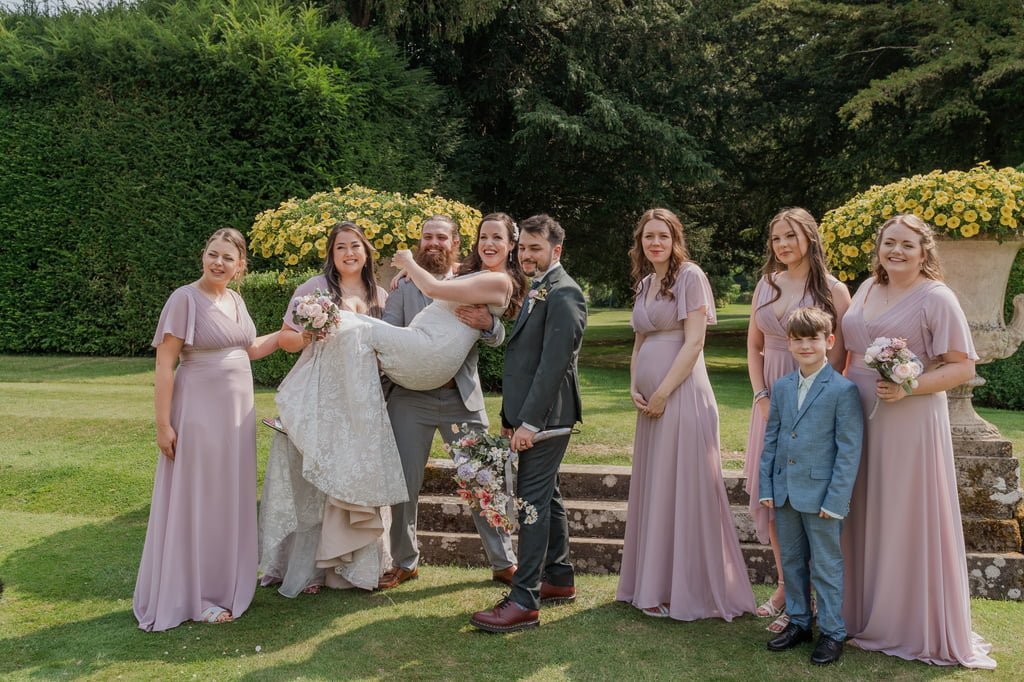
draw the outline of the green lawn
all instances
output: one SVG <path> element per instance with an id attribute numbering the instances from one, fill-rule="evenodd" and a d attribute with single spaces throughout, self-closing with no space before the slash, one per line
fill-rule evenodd
<path id="1" fill-rule="evenodd" d="M 582 576 L 577 604 L 546 610 L 542 629 L 503 638 L 475 633 L 465 624 L 468 611 L 487 606 L 501 594 L 482 569 L 427 567 L 421 579 L 384 594 L 332 593 L 290 600 L 261 589 L 250 611 L 236 623 L 220 626 L 186 625 L 159 635 L 138 631 L 131 613 L 131 595 L 145 528 L 155 457 L 152 428 L 152 361 L 148 359 L 0 356 L 0 576 L 7 584 L 0 602 L 0 677 L 7 679 L 454 679 L 821 679 L 823 673 L 804 662 L 808 653 L 768 654 L 762 622 L 750 617 L 733 622 L 672 623 L 648 618 L 614 601 L 615 576 Z M 631 344 L 627 310 L 594 312 L 584 348 L 582 377 L 586 420 L 570 451 L 569 461 L 628 464 L 634 417 L 628 398 L 628 361 Z M 1024 604 L 973 600 L 975 628 L 993 642 L 1000 667 L 993 675 L 933 667 L 851 649 L 827 676 L 846 679 L 1018 679 L 1024 672 Z M 744 446 L 750 393 L 744 363 L 745 309 L 736 306 L 719 315 L 723 323 L 708 340 L 707 357 L 720 406 L 724 449 L 739 450 Z M 984 415 L 1024 450 L 1024 413 L 985 411 Z M 271 390 L 257 392 L 259 417 L 275 413 Z M 261 428 L 258 443 L 261 475 L 269 443 L 269 430 Z M 487 407 L 496 421 L 498 398 L 489 397 Z M 756 587 L 759 600 L 767 596 L 768 588 Z"/>

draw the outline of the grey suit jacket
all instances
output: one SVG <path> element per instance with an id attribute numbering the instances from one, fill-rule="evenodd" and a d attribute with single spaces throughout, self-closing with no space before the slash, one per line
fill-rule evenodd
<path id="1" fill-rule="evenodd" d="M 782 506 L 788 498 L 792 507 L 797 511 L 816 514 L 822 509 L 844 517 L 848 513 L 850 499 L 862 452 L 864 419 L 857 387 L 827 364 L 817 376 L 798 411 L 799 370 L 780 378 L 772 388 L 770 409 L 760 467 L 759 499 L 772 498 L 776 507 Z"/>
<path id="2" fill-rule="evenodd" d="M 543 294 L 534 297 L 532 309 L 528 299 L 510 334 L 505 354 L 502 390 L 503 398 L 501 415 L 503 426 L 513 429 L 525 423 L 540 429 L 571 426 L 582 419 L 582 413 L 577 366 L 578 356 L 587 319 L 587 307 L 581 289 L 561 266 L 548 273 L 539 289 Z"/>
<path id="3" fill-rule="evenodd" d="M 403 279 L 396 290 L 391 293 L 386 302 L 382 320 L 395 326 L 407 327 L 415 316 L 432 301 L 419 290 L 411 280 Z M 454 378 L 464 404 L 467 410 L 473 412 L 483 410 L 485 406 L 478 371 L 479 353 L 475 344 L 456 374 Z M 500 319 L 496 319 L 492 331 L 492 335 L 482 340 L 490 346 L 500 346 L 505 338 L 505 329 Z M 436 352 L 445 352 L 440 347 Z"/>

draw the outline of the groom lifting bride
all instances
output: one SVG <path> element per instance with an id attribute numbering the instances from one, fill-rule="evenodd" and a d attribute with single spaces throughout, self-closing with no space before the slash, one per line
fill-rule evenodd
<path id="1" fill-rule="evenodd" d="M 539 626 L 539 606 L 575 600 L 574 573 L 569 559 L 568 524 L 558 482 L 558 471 L 571 436 L 557 436 L 534 443 L 536 432 L 571 426 L 582 419 L 577 360 L 588 313 L 582 291 L 559 263 L 565 235 L 562 226 L 548 215 L 541 214 L 522 221 L 517 254 L 524 273 L 534 280 L 509 337 L 504 363 L 502 417 L 503 434 L 510 437 L 512 449 L 519 454 L 517 495 L 537 510 L 537 522 L 519 525 L 518 569 L 513 577 L 511 592 L 490 610 L 473 613 L 469 623 L 482 630 L 500 634 Z"/>

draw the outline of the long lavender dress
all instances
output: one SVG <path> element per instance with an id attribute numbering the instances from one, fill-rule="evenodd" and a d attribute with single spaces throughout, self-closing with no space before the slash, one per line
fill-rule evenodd
<path id="1" fill-rule="evenodd" d="M 779 378 L 796 370 L 797 363 L 788 349 L 788 337 L 786 326 L 789 316 L 796 308 L 813 305 L 813 300 L 809 293 L 786 309 L 781 317 L 776 317 L 772 305 L 768 305 L 774 292 L 763 277 L 755 287 L 752 303 L 752 313 L 756 325 L 764 336 L 763 357 L 763 379 L 769 391 Z M 769 522 L 774 519 L 774 510 L 759 504 L 758 493 L 760 462 L 767 422 L 754 404 L 752 408 L 748 432 L 744 469 L 745 489 L 749 496 L 749 510 L 754 522 L 759 542 L 766 545 L 769 541 Z M 839 281 L 830 276 L 827 285 L 832 288 Z"/>
<path id="2" fill-rule="evenodd" d="M 938 665 L 995 668 L 995 661 L 987 655 L 991 647 L 972 632 L 967 570 L 946 397 L 946 393 L 912 395 L 893 403 L 882 403 L 866 423 L 864 451 L 843 532 L 843 552 L 846 564 L 844 617 L 854 644 L 862 648 Z M 934 366 L 945 352 L 958 351 L 977 359 L 966 319 L 953 292 L 941 282 L 925 281 L 869 323 L 863 316 L 863 303 L 875 279 L 869 279 L 859 288 L 842 323 L 846 347 L 851 353 L 847 376 L 858 385 L 866 415 L 874 406 L 877 372 L 865 366 L 863 353 L 876 337 L 902 337 L 927 367 Z"/>
<path id="3" fill-rule="evenodd" d="M 670 618 L 687 621 L 711 617 L 727 620 L 755 610 L 755 603 L 725 491 L 721 468 L 717 405 L 701 353 L 690 374 L 669 397 L 664 414 L 656 420 L 638 413 L 622 565 L 616 599 L 644 609 L 668 603 Z M 714 301 L 708 280 L 698 266 L 689 262 L 681 270 L 673 288 L 674 300 L 658 297 L 649 305 L 645 301 L 654 276 L 645 279 L 633 311 L 632 322 L 635 332 L 646 335 L 636 357 L 637 387 L 647 397 L 653 393 L 668 371 L 684 342 L 683 319 L 703 306 L 710 324 L 716 323 Z"/>
<path id="4" fill-rule="evenodd" d="M 246 349 L 256 339 L 256 329 L 239 294 L 230 292 L 238 311 L 233 320 L 191 284 L 174 290 L 164 307 L 153 341 L 154 348 L 163 342 L 166 333 L 185 340 L 175 377 L 170 421 L 178 437 L 174 461 L 159 454 L 146 538 L 134 593 L 133 608 L 141 630 L 160 631 L 172 628 L 187 620 L 198 620 L 206 608 L 219 605 L 238 617 L 249 607 L 256 587 L 257 552 L 255 412 L 251 368 Z"/>

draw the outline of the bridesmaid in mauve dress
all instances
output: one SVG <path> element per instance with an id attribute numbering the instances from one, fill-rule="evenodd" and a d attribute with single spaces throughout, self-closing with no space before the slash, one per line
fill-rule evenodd
<path id="1" fill-rule="evenodd" d="M 855 646 L 937 665 L 961 665 L 974 668 L 995 668 L 988 644 L 972 632 L 967 567 L 945 391 L 972 377 L 976 356 L 967 322 L 954 293 L 942 281 L 931 229 L 915 215 L 901 215 L 886 221 L 876 239 L 874 276 L 860 286 L 844 319 L 845 340 L 851 354 L 847 375 L 859 387 L 866 415 L 877 410 L 866 422 L 864 453 L 843 532 L 843 552 L 846 563 L 844 617 Z M 911 396 L 865 365 L 864 352 L 877 337 L 902 337 L 926 366 Z"/>
<path id="2" fill-rule="evenodd" d="M 666 209 L 651 209 L 642 215 L 635 232 L 632 253 L 634 276 L 640 279 L 632 319 L 636 336 L 631 367 L 631 394 L 638 411 L 622 565 L 616 600 L 629 602 L 647 615 L 687 621 L 715 617 L 730 621 L 735 617 L 755 610 L 755 603 L 725 491 L 721 469 L 717 407 L 704 362 L 702 350 L 706 325 L 715 321 L 714 300 L 706 275 L 687 256 L 679 219 Z"/>
<path id="3" fill-rule="evenodd" d="M 132 605 L 141 630 L 164 631 L 187 621 L 225 622 L 244 613 L 255 592 L 257 563 L 255 410 L 250 360 L 265 356 L 277 349 L 277 333 L 259 338 L 241 297 L 226 285 L 245 271 L 245 238 L 235 229 L 220 229 L 211 236 L 203 251 L 203 275 L 198 281 L 175 290 L 165 305 L 152 343 L 156 347 L 155 406 L 159 455 L 147 532 Z"/>
<path id="4" fill-rule="evenodd" d="M 785 612 L 785 596 L 773 510 L 758 503 L 758 482 L 771 388 L 776 380 L 798 368 L 788 348 L 787 321 L 791 312 L 799 307 L 816 306 L 828 312 L 835 321 L 836 343 L 828 355 L 830 362 L 837 371 L 844 371 L 847 355 L 842 340 L 840 322 L 850 303 L 849 289 L 828 273 L 817 224 L 809 212 L 801 208 L 788 208 L 779 212 L 770 222 L 763 275 L 755 288 L 747 340 L 748 371 L 754 395 L 747 440 L 744 473 L 746 480 L 745 489 L 750 496 L 749 509 L 760 543 L 771 545 L 779 578 L 778 587 L 768 600 L 756 609 L 759 617 L 774 618 L 767 630 L 780 633 L 789 620 Z"/>

